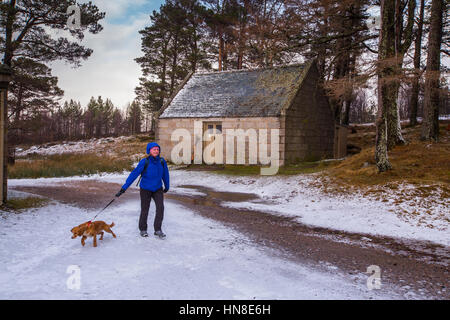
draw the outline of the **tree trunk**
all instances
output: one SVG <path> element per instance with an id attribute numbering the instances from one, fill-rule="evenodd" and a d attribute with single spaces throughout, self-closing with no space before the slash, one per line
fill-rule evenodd
<path id="1" fill-rule="evenodd" d="M 347 87 L 347 92 L 346 92 L 344 101 L 345 109 L 345 110 L 341 124 L 348 125 L 349 125 L 350 119 L 350 115 L 352 103 L 354 100 L 353 86 L 352 86 L 348 88 Z M 355 70 L 356 56 L 349 53 L 346 58 L 347 58 L 347 67 L 346 74 L 345 76 L 350 79 L 350 84 L 353 80 L 353 76 L 355 72 Z"/>
<path id="2" fill-rule="evenodd" d="M 427 63 L 425 81 L 424 106 L 424 113 L 422 125 L 421 140 L 433 140 L 438 141 L 439 135 L 439 125 L 438 121 L 439 115 L 440 91 L 440 52 L 442 36 L 443 12 L 445 9 L 445 5 L 444 0 L 433 0 L 431 7 L 430 30 L 428 44 Z"/>
<path id="3" fill-rule="evenodd" d="M 345 107 L 344 116 L 343 116 L 341 124 L 345 125 L 349 125 L 350 109 L 352 101 L 352 98 L 347 98 L 344 102 Z"/>
<path id="4" fill-rule="evenodd" d="M 387 85 L 390 87 L 385 93 L 391 95 L 384 101 L 389 101 L 389 105 L 387 107 L 387 142 L 388 150 L 392 150 L 394 146 L 401 144 L 405 144 L 405 141 L 402 135 L 401 131 L 401 127 L 399 111 L 398 100 L 398 94 L 400 86 L 400 80 L 392 80 L 390 84 Z"/>
<path id="5" fill-rule="evenodd" d="M 23 108 L 22 105 L 23 87 L 19 82 L 19 88 L 17 96 L 17 103 L 15 111 L 14 122 L 19 124 L 21 112 Z"/>
<path id="6" fill-rule="evenodd" d="M 387 148 L 388 144 L 387 137 L 387 121 L 389 105 L 393 103 L 392 99 L 397 96 L 392 93 L 395 88 L 390 78 L 395 74 L 394 67 L 395 64 L 388 60 L 395 56 L 395 2 L 392 0 L 381 0 L 381 27 L 380 31 L 378 59 L 379 65 L 377 69 L 378 77 L 378 111 L 376 125 L 376 135 L 375 158 L 376 164 L 380 173 L 391 169 L 391 165 L 388 159 Z"/>
<path id="7" fill-rule="evenodd" d="M 244 36 L 244 30 L 243 30 L 245 26 L 242 26 L 242 21 L 239 26 L 239 34 L 238 47 L 237 64 L 237 68 L 238 70 L 242 69 L 243 65 L 244 47 L 245 44 L 244 43 L 243 34 Z"/>
<path id="8" fill-rule="evenodd" d="M 12 42 L 13 30 L 13 26 L 16 16 L 15 0 L 11 0 L 8 8 L 8 12 L 6 20 L 5 33 L 5 42 L 4 46 L 5 51 L 4 56 L 3 63 L 8 66 L 11 67 L 13 55 L 13 46 Z M 8 178 L 7 174 L 8 172 L 7 168 L 8 162 L 8 155 L 7 124 L 8 115 L 7 90 L 5 90 L 4 95 L 4 107 L 3 118 L 5 122 L 3 136 L 3 154 L 1 155 L 3 158 L 3 166 L 4 167 L 0 168 L 3 172 L 3 181 L 1 181 L 3 186 L 3 190 L 2 195 L 3 203 L 6 203 L 7 199 L 7 182 Z"/>
<path id="9" fill-rule="evenodd" d="M 414 24 L 416 0 L 408 0 L 408 9 L 407 24 L 405 28 L 403 28 L 403 1 L 399 0 L 391 0 L 388 2 L 393 2 L 394 11 L 393 32 L 395 53 L 392 57 L 397 65 L 395 69 L 396 73 L 392 80 L 392 89 L 388 89 L 390 96 L 387 100 L 391 102 L 387 107 L 388 116 L 387 117 L 387 142 L 388 150 L 391 150 L 395 145 L 402 144 L 406 144 L 401 132 L 401 128 L 398 101 L 398 93 L 400 86 L 400 78 L 404 56 L 408 49 L 412 41 L 412 31 Z"/>
<path id="10" fill-rule="evenodd" d="M 416 73 L 413 79 L 412 85 L 410 102 L 409 106 L 410 110 L 410 125 L 413 126 L 417 125 L 418 100 L 420 88 L 419 84 L 420 74 L 420 69 L 421 49 L 423 29 L 424 12 L 425 0 L 421 0 L 421 4 L 418 23 L 417 32 L 415 42 L 414 65 L 415 73 Z"/>
<path id="11" fill-rule="evenodd" d="M 151 117 L 151 127 L 150 131 L 154 133 L 155 133 L 156 129 L 156 123 L 154 114 L 152 114 Z"/>
<path id="12" fill-rule="evenodd" d="M 6 21 L 5 34 L 5 48 L 4 59 L 3 63 L 11 67 L 12 60 L 13 56 L 13 45 L 12 41 L 13 31 L 13 26 L 15 19 L 16 14 L 16 10 L 15 6 L 16 2 L 15 0 L 11 0 L 8 8 L 8 12 Z"/>
<path id="13" fill-rule="evenodd" d="M 218 71 L 223 71 L 223 62 L 224 46 L 224 42 L 223 37 L 221 32 L 219 35 L 219 47 L 218 64 Z"/>
<path id="14" fill-rule="evenodd" d="M 391 149 L 389 149 L 389 124 L 393 125 L 393 122 L 389 122 L 388 120 L 392 115 L 393 108 L 388 107 L 396 104 L 394 99 L 398 99 L 397 98 L 398 87 L 394 84 L 384 81 L 384 79 L 380 79 L 381 85 L 379 82 L 378 89 L 380 91 L 379 104 L 379 108 L 381 103 L 381 110 L 379 109 L 379 115 L 377 121 L 376 144 L 376 160 L 377 166 L 380 172 L 382 172 L 391 169 L 391 165 L 388 160 L 387 151 Z"/>
<path id="15" fill-rule="evenodd" d="M 385 108 L 381 108 L 376 122 L 376 137 L 375 158 L 376 164 L 379 172 L 383 172 L 391 169 L 392 167 L 388 159 L 387 148 L 387 137 L 386 116 L 386 112 Z M 381 104 L 384 105 L 386 104 Z"/>
<path id="16" fill-rule="evenodd" d="M 173 51 L 171 71 L 171 79 L 169 96 L 171 96 L 173 93 L 175 86 L 175 80 L 176 72 L 178 65 L 178 54 L 180 49 L 178 48 L 179 30 L 177 30 L 174 37 Z"/>
<path id="17" fill-rule="evenodd" d="M 389 101 L 387 108 L 388 115 L 387 116 L 387 147 L 389 151 L 398 144 L 404 144 L 404 140 L 401 133 L 398 100 L 398 94 L 400 86 L 400 79 L 392 79 L 386 92 L 390 97 L 385 97 L 385 101 Z M 395 6 L 395 14 L 394 18 L 395 28 L 395 58 L 398 69 L 394 70 L 399 74 L 402 68 L 403 56 L 401 50 L 401 45 L 403 29 L 403 20 L 401 8 L 403 1 L 399 0 L 394 0 Z"/>
<path id="18" fill-rule="evenodd" d="M 163 51 L 164 52 L 162 70 L 160 77 L 161 81 L 161 90 L 160 95 L 161 93 L 158 109 L 159 110 L 163 107 L 164 103 L 166 87 L 166 78 L 167 68 L 168 58 L 167 54 L 168 42 L 164 42 L 164 46 Z"/>

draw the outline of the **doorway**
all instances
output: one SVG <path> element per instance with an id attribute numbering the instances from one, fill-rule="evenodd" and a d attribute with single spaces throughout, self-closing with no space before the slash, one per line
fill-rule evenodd
<path id="1" fill-rule="evenodd" d="M 218 134 L 222 134 L 222 123 L 220 122 L 204 122 L 203 125 L 203 135 L 206 139 L 203 142 L 203 150 L 205 150 L 206 146 L 207 146 L 215 141 L 215 135 Z M 206 156 L 207 157 L 211 156 L 211 159 L 207 159 L 209 163 L 211 163 L 215 157 L 215 148 L 210 156 L 208 153 Z M 205 131 L 206 133 L 207 131 L 211 131 L 209 133 L 205 135 Z M 205 141 L 207 139 L 210 141 Z"/>

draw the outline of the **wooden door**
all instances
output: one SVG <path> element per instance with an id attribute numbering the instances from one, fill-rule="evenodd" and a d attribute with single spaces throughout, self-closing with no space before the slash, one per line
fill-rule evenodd
<path id="1" fill-rule="evenodd" d="M 215 134 L 221 134 L 222 132 L 222 123 L 220 122 L 204 122 L 203 125 L 203 135 L 205 138 L 203 142 L 203 150 L 205 150 L 206 146 L 215 141 Z M 204 156 L 207 157 L 211 156 L 213 158 L 211 159 L 207 159 L 210 164 L 215 157 L 215 150 L 214 150 L 211 155 L 209 153 Z M 209 132 L 205 137 L 205 132 L 209 131 L 207 132 Z M 209 140 L 210 141 L 205 141 L 205 140 Z"/>

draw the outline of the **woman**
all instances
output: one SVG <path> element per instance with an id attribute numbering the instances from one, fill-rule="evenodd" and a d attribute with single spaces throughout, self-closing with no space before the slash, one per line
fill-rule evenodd
<path id="1" fill-rule="evenodd" d="M 169 190 L 169 173 L 166 161 L 160 155 L 160 147 L 156 142 L 152 142 L 147 145 L 146 151 L 149 156 L 141 160 L 135 169 L 131 172 L 122 188 L 115 196 L 118 197 L 123 194 L 140 174 L 142 178 L 140 185 L 141 211 L 139 221 L 139 228 L 141 236 L 148 237 L 147 228 L 147 221 L 151 198 L 154 200 L 156 207 L 156 213 L 154 221 L 154 234 L 162 239 L 166 236 L 161 230 L 164 213 L 163 194 Z M 164 183 L 164 190 L 162 186 L 162 180 Z"/>

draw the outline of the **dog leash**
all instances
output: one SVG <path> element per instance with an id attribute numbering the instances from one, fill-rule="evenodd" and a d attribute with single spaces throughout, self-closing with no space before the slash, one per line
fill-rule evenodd
<path id="1" fill-rule="evenodd" d="M 89 220 L 88 223 L 88 227 L 92 222 L 94 220 L 95 220 L 96 217 L 108 207 L 111 203 L 115 201 L 116 198 L 113 198 L 101 211 L 96 214 L 92 220 Z"/>

